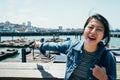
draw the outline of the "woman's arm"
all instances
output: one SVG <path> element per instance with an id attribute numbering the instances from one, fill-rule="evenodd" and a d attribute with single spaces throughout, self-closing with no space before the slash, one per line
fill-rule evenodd
<path id="1" fill-rule="evenodd" d="M 37 48 L 41 51 L 46 51 L 46 50 L 60 52 L 61 53 L 65 53 L 65 51 L 69 48 L 70 42 L 71 41 L 59 42 L 58 43 L 52 42 L 47 42 L 43 43 L 36 41 L 35 42 L 35 48 Z"/>

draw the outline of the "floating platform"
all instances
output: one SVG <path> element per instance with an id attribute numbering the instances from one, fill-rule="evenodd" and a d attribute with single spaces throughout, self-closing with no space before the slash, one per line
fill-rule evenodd
<path id="1" fill-rule="evenodd" d="M 8 49 L 5 51 L 0 51 L 0 61 L 9 57 L 11 57 L 17 54 L 18 52 L 18 50 L 16 49 Z"/>
<path id="2" fill-rule="evenodd" d="M 29 47 L 33 42 L 34 44 L 34 40 L 24 39 L 17 39 L 15 40 L 8 40 L 0 42 L 0 47 L 5 47 L 18 48 Z"/>

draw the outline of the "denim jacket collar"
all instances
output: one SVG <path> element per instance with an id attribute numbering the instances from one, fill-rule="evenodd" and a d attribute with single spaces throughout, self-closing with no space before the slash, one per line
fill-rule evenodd
<path id="1" fill-rule="evenodd" d="M 95 53 L 97 57 L 98 60 L 100 60 L 102 54 L 106 49 L 104 46 L 103 42 L 100 42 L 98 45 L 99 48 L 98 49 Z M 73 49 L 80 52 L 81 54 L 83 52 L 82 47 L 83 49 L 84 40 L 79 41 L 78 43 Z"/>
<path id="2" fill-rule="evenodd" d="M 84 43 L 84 40 L 79 41 L 78 43 L 73 49 L 80 52 L 81 54 L 83 52 L 82 48 Z"/>

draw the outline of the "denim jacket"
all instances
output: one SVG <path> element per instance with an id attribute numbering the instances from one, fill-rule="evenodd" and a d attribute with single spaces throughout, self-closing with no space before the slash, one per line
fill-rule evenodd
<path id="1" fill-rule="evenodd" d="M 79 64 L 82 58 L 83 58 L 82 47 L 84 43 L 84 41 L 77 41 L 73 42 L 70 40 L 68 41 L 55 43 L 53 42 L 47 42 L 45 43 L 39 48 L 42 53 L 45 54 L 45 51 L 48 50 L 55 51 L 66 54 L 67 56 L 66 67 L 66 71 L 64 80 L 69 80 L 69 78 L 73 72 Z M 109 80 L 116 80 L 116 60 L 114 55 L 109 51 L 107 51 L 106 56 L 104 62 L 105 63 L 99 63 L 101 58 L 102 53 L 104 53 L 106 49 L 103 45 L 103 43 L 101 43 L 100 45 L 99 43 L 99 48 L 96 52 L 97 60 L 96 58 L 88 68 L 87 72 L 88 76 L 87 75 L 87 80 L 98 80 L 93 76 L 91 68 L 94 68 L 94 65 L 97 64 L 101 64 L 101 66 L 104 66 L 106 68 L 106 72 L 109 78 Z"/>

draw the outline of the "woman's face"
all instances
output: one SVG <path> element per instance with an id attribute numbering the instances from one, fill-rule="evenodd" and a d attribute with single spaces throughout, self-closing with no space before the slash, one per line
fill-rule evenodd
<path id="1" fill-rule="evenodd" d="M 85 41 L 86 41 L 90 44 L 92 45 L 96 45 L 103 39 L 104 33 L 104 28 L 103 24 L 99 21 L 93 18 L 93 19 L 90 20 L 86 27 L 84 31 L 84 35 Z"/>

